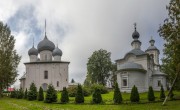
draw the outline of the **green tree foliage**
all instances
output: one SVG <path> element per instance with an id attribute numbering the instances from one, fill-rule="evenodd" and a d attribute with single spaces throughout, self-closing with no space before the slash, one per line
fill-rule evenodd
<path id="1" fill-rule="evenodd" d="M 86 78 L 84 82 L 84 86 L 89 87 L 92 85 L 91 80 L 92 79 L 91 74 L 87 73 Z"/>
<path id="2" fill-rule="evenodd" d="M 68 103 L 69 101 L 68 90 L 67 92 L 66 87 L 63 87 L 63 90 L 61 94 L 61 100 L 60 98 L 61 102 L 62 103 Z"/>
<path id="3" fill-rule="evenodd" d="M 122 102 L 122 97 L 119 87 L 118 88 L 118 83 L 116 81 L 115 86 L 114 93 L 113 100 L 115 104 L 118 104 Z"/>
<path id="4" fill-rule="evenodd" d="M 167 77 L 169 82 L 170 82 L 172 86 L 174 79 L 176 79 L 175 82 L 174 89 L 180 90 L 180 60 L 179 55 L 180 57 L 180 1 L 178 0 L 170 0 L 170 2 L 168 6 L 167 5 L 168 15 L 169 15 L 167 19 L 164 20 L 164 23 L 161 27 L 160 25 L 159 31 L 158 29 L 160 35 L 165 41 L 164 47 L 165 47 L 163 51 L 164 55 L 163 59 L 162 60 L 162 71 L 168 75 Z"/>
<path id="5" fill-rule="evenodd" d="M 76 96 L 75 98 L 75 102 L 78 103 L 84 103 L 84 96 L 82 88 L 83 87 L 79 84 L 78 83 Z"/>
<path id="6" fill-rule="evenodd" d="M 139 102 L 140 99 L 138 90 L 136 86 L 134 85 L 131 91 L 131 95 L 130 98 L 131 102 Z"/>
<path id="7" fill-rule="evenodd" d="M 48 103 L 57 102 L 57 94 L 56 90 L 55 90 L 53 85 L 51 83 L 48 87 L 46 94 L 45 101 L 45 103 Z"/>
<path id="8" fill-rule="evenodd" d="M 17 92 L 17 97 L 18 99 L 22 99 L 24 96 L 24 92 L 22 88 L 20 88 Z"/>
<path id="9" fill-rule="evenodd" d="M 27 92 L 28 94 L 27 87 L 24 93 L 24 99 L 27 99 Z"/>
<path id="10" fill-rule="evenodd" d="M 43 101 L 44 100 L 44 96 L 42 87 L 40 86 L 38 94 L 38 101 Z"/>
<path id="11" fill-rule="evenodd" d="M 102 97 L 99 89 L 97 88 L 96 88 L 92 96 L 92 102 L 98 104 L 98 103 L 102 103 Z"/>
<path id="12" fill-rule="evenodd" d="M 161 85 L 160 94 L 160 98 L 162 101 L 165 97 L 165 94 L 163 86 Z"/>
<path id="13" fill-rule="evenodd" d="M 21 58 L 17 53 L 15 49 L 14 50 L 15 42 L 14 36 L 11 35 L 11 31 L 9 27 L 6 25 L 4 25 L 1 21 L 0 23 L 0 98 L 2 95 L 2 90 L 9 87 L 12 84 L 16 81 L 16 78 L 18 74 L 17 73 L 17 68 Z"/>
<path id="14" fill-rule="evenodd" d="M 91 78 L 91 82 L 94 83 L 98 83 L 104 85 L 106 85 L 107 79 L 108 79 L 110 74 L 109 74 L 112 68 L 112 64 L 110 56 L 111 55 L 110 52 L 105 51 L 107 50 L 100 49 L 100 50 L 93 52 L 94 53 L 90 56 L 92 57 L 89 57 L 87 65 L 88 74 L 90 74 Z"/>
<path id="15" fill-rule="evenodd" d="M 154 91 L 153 90 L 152 86 L 150 86 L 148 92 L 148 101 L 155 101 Z"/>
<path id="16" fill-rule="evenodd" d="M 29 101 L 32 101 L 37 99 L 37 89 L 34 83 L 31 83 L 28 93 L 27 97 Z"/>

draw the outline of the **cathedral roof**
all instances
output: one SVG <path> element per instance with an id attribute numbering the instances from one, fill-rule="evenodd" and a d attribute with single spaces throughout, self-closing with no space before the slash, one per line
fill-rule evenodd
<path id="1" fill-rule="evenodd" d="M 55 47 L 54 43 L 49 40 L 48 39 L 46 35 L 45 35 L 44 39 L 41 41 L 39 43 L 37 47 L 38 48 L 38 52 L 40 52 L 44 50 L 46 50 L 53 51 Z"/>
<path id="2" fill-rule="evenodd" d="M 141 55 L 146 55 L 148 53 L 146 53 L 140 49 L 134 49 L 132 50 L 127 53 L 126 54 L 125 56 L 128 54 Z"/>
<path id="3" fill-rule="evenodd" d="M 38 51 L 35 47 L 34 49 L 34 45 L 30 50 L 29 48 L 28 54 L 31 55 L 38 55 Z"/>
<path id="4" fill-rule="evenodd" d="M 119 69 L 120 71 L 125 70 L 134 70 L 145 71 L 142 66 L 142 65 L 132 62 L 128 62 L 126 63 L 125 63 L 119 66 Z"/>
<path id="5" fill-rule="evenodd" d="M 55 56 L 62 56 L 62 52 L 57 46 L 53 51 L 52 55 Z"/>

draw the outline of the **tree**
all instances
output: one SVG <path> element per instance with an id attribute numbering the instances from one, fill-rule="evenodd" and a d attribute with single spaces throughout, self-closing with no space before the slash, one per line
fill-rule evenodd
<path id="1" fill-rule="evenodd" d="M 98 83 L 104 85 L 106 85 L 107 79 L 108 79 L 110 74 L 109 74 L 112 68 L 111 64 L 112 66 L 112 64 L 110 56 L 111 55 L 109 51 L 108 53 L 106 50 L 101 49 L 99 50 L 92 53 L 94 54 L 90 55 L 92 56 L 88 58 L 87 68 L 88 72 L 89 75 L 90 73 L 91 78 L 91 82 L 94 83 Z"/>
<path id="2" fill-rule="evenodd" d="M 86 78 L 84 82 L 84 86 L 89 87 L 92 85 L 91 80 L 92 77 L 90 76 L 92 75 L 87 73 Z"/>
<path id="3" fill-rule="evenodd" d="M 170 0 L 170 2 L 168 6 L 166 8 L 168 11 L 168 19 L 167 17 L 164 21 L 164 24 L 161 26 L 160 27 L 158 31 L 160 35 L 165 41 L 163 53 L 164 53 L 164 56 L 162 60 L 162 71 L 168 75 L 167 77 L 169 82 L 171 83 L 171 87 L 169 91 L 167 96 L 164 101 L 163 104 L 164 105 L 167 99 L 173 92 L 172 93 L 172 88 L 179 90 L 180 90 L 180 57 L 179 59 L 180 53 L 180 18 L 179 14 L 180 6 L 180 1 L 178 0 Z"/>
<path id="4" fill-rule="evenodd" d="M 34 83 L 31 83 L 28 93 L 27 97 L 28 99 L 28 100 L 32 101 L 37 99 L 37 89 Z"/>
<path id="5" fill-rule="evenodd" d="M 16 78 L 18 74 L 17 73 L 17 68 L 21 58 L 17 53 L 15 49 L 14 50 L 15 42 L 14 36 L 11 35 L 11 31 L 9 27 L 6 25 L 4 25 L 1 21 L 0 23 L 0 98 L 2 95 L 2 90 L 9 87 L 12 84 L 16 81 Z"/>
<path id="6" fill-rule="evenodd" d="M 28 91 L 27 93 L 27 87 L 24 94 L 24 99 L 27 99 L 27 95 Z"/>
<path id="7" fill-rule="evenodd" d="M 18 99 L 22 99 L 24 95 L 24 92 L 22 88 L 20 88 L 17 92 L 17 97 Z"/>
<path id="8" fill-rule="evenodd" d="M 138 90 L 136 86 L 134 85 L 131 91 L 131 94 L 130 98 L 131 102 L 139 102 L 140 99 L 139 96 Z"/>
<path id="9" fill-rule="evenodd" d="M 160 98 L 161 100 L 165 99 L 165 94 L 163 86 L 161 84 L 160 94 Z"/>
<path id="10" fill-rule="evenodd" d="M 71 83 L 75 83 L 74 78 L 73 80 L 72 78 Z"/>
<path id="11" fill-rule="evenodd" d="M 122 102 L 122 97 L 119 87 L 118 88 L 118 83 L 116 81 L 115 86 L 114 93 L 113 100 L 115 104 L 118 104 Z"/>
<path id="12" fill-rule="evenodd" d="M 75 98 L 75 102 L 78 103 L 84 103 L 84 96 L 82 88 L 83 87 L 79 84 L 78 83 L 76 96 Z"/>
<path id="13" fill-rule="evenodd" d="M 100 90 L 101 89 L 95 88 L 94 92 L 92 96 L 92 102 L 98 104 L 98 103 L 102 103 L 102 98 Z"/>
<path id="14" fill-rule="evenodd" d="M 162 60 L 162 71 L 166 73 L 168 76 L 168 80 L 171 84 L 172 85 L 175 78 L 176 78 L 175 85 L 174 84 L 174 89 L 176 89 L 180 90 L 180 57 L 179 59 L 180 53 L 180 19 L 179 15 L 180 5 L 180 1 L 178 0 L 171 0 L 169 4 L 169 6 L 167 6 L 167 10 L 169 11 L 168 15 L 170 15 L 164 21 L 164 23 L 161 27 L 160 25 L 159 31 L 158 29 L 160 35 L 165 41 L 164 47 L 165 47 L 163 51 L 164 55 L 163 59 Z"/>
<path id="15" fill-rule="evenodd" d="M 62 103 L 66 103 L 69 102 L 68 90 L 67 92 L 66 87 L 63 87 L 63 90 L 61 94 L 61 101 Z"/>
<path id="16" fill-rule="evenodd" d="M 46 94 L 45 103 L 48 103 L 57 102 L 57 94 L 56 90 L 55 90 L 53 85 L 51 83 L 48 87 Z"/>
<path id="17" fill-rule="evenodd" d="M 153 90 L 152 86 L 149 87 L 148 96 L 148 101 L 155 101 L 154 91 Z"/>
<path id="18" fill-rule="evenodd" d="M 44 100 L 44 96 L 42 87 L 40 86 L 38 94 L 38 101 L 43 101 Z"/>

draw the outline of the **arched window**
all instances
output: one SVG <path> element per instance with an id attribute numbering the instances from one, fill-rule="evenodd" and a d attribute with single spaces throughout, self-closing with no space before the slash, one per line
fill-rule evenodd
<path id="1" fill-rule="evenodd" d="M 44 79 L 48 79 L 48 71 L 44 71 Z"/>
<path id="2" fill-rule="evenodd" d="M 57 87 L 59 87 L 59 81 L 57 81 Z"/>

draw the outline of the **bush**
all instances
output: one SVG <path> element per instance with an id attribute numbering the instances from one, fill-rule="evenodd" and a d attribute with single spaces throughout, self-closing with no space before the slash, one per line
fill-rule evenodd
<path id="1" fill-rule="evenodd" d="M 14 91 L 11 92 L 10 97 L 12 98 L 16 98 L 17 94 L 17 90 L 15 88 Z"/>
<path id="2" fill-rule="evenodd" d="M 98 104 L 98 103 L 102 103 L 102 99 L 100 91 L 100 89 L 96 88 L 95 89 L 95 90 L 92 96 L 92 102 Z"/>
<path id="3" fill-rule="evenodd" d="M 68 87 L 67 90 L 70 98 L 71 97 L 75 97 L 77 92 L 77 86 L 75 87 Z M 84 96 L 88 96 L 91 95 L 91 90 L 92 92 L 91 88 L 85 87 L 81 88 L 83 89 L 83 92 Z"/>
<path id="4" fill-rule="evenodd" d="M 36 100 L 37 98 L 37 89 L 34 83 L 31 83 L 30 88 L 28 92 L 28 95 L 27 96 L 28 100 L 33 101 L 31 100 Z"/>
<path id="5" fill-rule="evenodd" d="M 165 99 L 165 94 L 163 86 L 161 84 L 160 94 L 160 98 L 161 100 Z"/>
<path id="6" fill-rule="evenodd" d="M 46 94 L 45 103 L 48 103 L 57 102 L 57 93 L 52 84 L 51 83 L 48 87 Z"/>
<path id="7" fill-rule="evenodd" d="M 83 92 L 84 96 L 90 96 L 91 94 L 91 89 L 86 87 L 83 87 Z"/>
<path id="8" fill-rule="evenodd" d="M 22 99 L 24 95 L 23 89 L 21 87 L 17 92 L 17 97 L 15 98 Z"/>
<path id="9" fill-rule="evenodd" d="M 75 86 L 71 87 L 68 87 L 67 90 L 70 98 L 71 97 L 75 97 L 77 92 L 77 87 L 73 87 Z"/>
<path id="10" fill-rule="evenodd" d="M 83 87 L 79 84 L 78 84 L 77 91 L 75 99 L 76 104 L 77 103 L 84 103 L 84 96 L 82 88 Z"/>
<path id="11" fill-rule="evenodd" d="M 130 98 L 131 102 L 139 102 L 140 99 L 139 96 L 138 90 L 136 86 L 134 85 L 131 91 L 131 94 Z"/>
<path id="12" fill-rule="evenodd" d="M 118 88 L 118 83 L 116 81 L 115 86 L 114 93 L 113 100 L 115 104 L 118 104 L 122 102 L 122 97 L 119 87 Z"/>
<path id="13" fill-rule="evenodd" d="M 38 101 L 43 101 L 44 100 L 44 96 L 42 87 L 40 86 L 38 94 Z"/>
<path id="14" fill-rule="evenodd" d="M 148 96 L 148 101 L 155 101 L 154 91 L 153 90 L 152 86 L 149 87 Z"/>
<path id="15" fill-rule="evenodd" d="M 27 93 L 27 87 L 24 93 L 24 99 L 27 99 L 27 95 L 28 91 Z"/>
<path id="16" fill-rule="evenodd" d="M 101 93 L 101 94 L 105 94 L 108 93 L 108 89 L 102 85 L 97 84 L 93 84 L 91 87 L 91 93 L 93 93 L 95 89 L 99 89 Z"/>
<path id="17" fill-rule="evenodd" d="M 61 103 L 65 103 L 69 102 L 68 90 L 67 92 L 66 87 L 63 87 L 63 90 L 61 94 L 61 100 L 60 98 L 61 102 Z"/>

